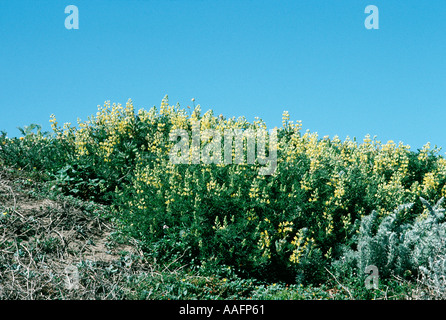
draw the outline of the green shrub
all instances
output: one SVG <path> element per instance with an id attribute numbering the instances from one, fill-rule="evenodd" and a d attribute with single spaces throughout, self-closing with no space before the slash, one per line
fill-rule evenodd
<path id="1" fill-rule="evenodd" d="M 32 124 L 19 129 L 22 134 L 21 138 L 7 138 L 7 132 L 2 132 L 0 138 L 0 161 L 6 166 L 12 167 L 20 170 L 37 171 L 49 173 L 59 169 L 69 158 L 69 149 L 64 142 L 53 138 L 49 132 L 41 132 L 41 125 Z"/>

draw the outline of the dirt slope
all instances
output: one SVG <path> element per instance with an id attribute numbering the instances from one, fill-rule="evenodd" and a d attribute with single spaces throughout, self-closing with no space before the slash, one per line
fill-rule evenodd
<path id="1" fill-rule="evenodd" d="M 136 245 L 117 243 L 113 236 L 115 229 L 111 223 L 101 216 L 100 211 L 108 208 L 99 206 L 93 212 L 87 212 L 77 201 L 44 199 L 31 196 L 32 182 L 28 179 L 14 177 L 3 167 L 0 171 L 0 299 L 122 299 L 131 294 L 129 283 L 147 275 L 150 268 L 144 260 Z M 30 185 L 26 191 L 25 185 Z"/>

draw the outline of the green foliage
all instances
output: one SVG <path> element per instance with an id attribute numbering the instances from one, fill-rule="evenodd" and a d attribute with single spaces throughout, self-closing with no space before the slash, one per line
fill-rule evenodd
<path id="1" fill-rule="evenodd" d="M 107 198 L 106 180 L 97 178 L 91 166 L 87 164 L 85 165 L 78 163 L 74 163 L 73 165 L 67 164 L 52 175 L 54 185 L 58 187 L 59 191 L 63 192 L 64 194 L 76 196 L 85 200 L 92 200 L 98 202 L 104 202 Z"/>
<path id="2" fill-rule="evenodd" d="M 234 274 L 230 268 L 225 266 L 214 267 L 209 274 L 209 266 L 199 266 L 191 270 L 184 270 L 180 272 L 169 265 L 170 270 L 163 270 L 159 272 L 139 283 L 135 290 L 137 299 L 152 299 L 156 300 L 185 299 L 215 300 L 226 299 L 248 299 L 255 287 L 253 279 L 243 279 Z"/>
<path id="3" fill-rule="evenodd" d="M 64 162 L 68 160 L 68 152 L 67 147 L 64 142 L 53 138 L 49 132 L 41 132 L 41 126 L 34 124 L 19 129 L 23 136 L 19 138 L 7 138 L 6 132 L 2 132 L 0 139 L 0 158 L 3 164 L 20 170 L 52 172 L 61 166 Z"/>

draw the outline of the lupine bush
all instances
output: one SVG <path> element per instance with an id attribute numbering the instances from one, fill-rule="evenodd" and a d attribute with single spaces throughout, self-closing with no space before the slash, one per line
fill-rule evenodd
<path id="1" fill-rule="evenodd" d="M 179 259 L 194 264 L 203 263 L 232 266 L 241 274 L 279 280 L 319 283 L 327 277 L 326 268 L 345 254 L 345 247 L 361 250 L 366 234 L 364 224 L 369 222 L 376 228 L 386 225 L 393 226 L 391 219 L 398 219 L 399 225 L 412 223 L 425 214 L 420 197 L 434 203 L 446 194 L 446 159 L 428 144 L 416 152 L 410 150 L 410 146 L 390 141 L 384 143 L 368 135 L 361 141 L 349 138 L 342 141 L 339 137 L 319 137 L 316 132 L 303 132 L 301 121 L 292 122 L 287 111 L 282 114 L 282 126 L 277 129 L 277 164 L 274 172 L 268 175 L 258 174 L 264 164 L 257 159 L 254 163 L 195 163 L 193 157 L 187 157 L 184 163 L 174 163 L 169 155 L 179 140 L 172 139 L 171 132 L 179 129 L 192 134 L 197 123 L 199 132 L 210 129 L 220 132 L 239 129 L 243 131 L 265 129 L 265 122 L 257 117 L 252 123 L 243 117 L 237 119 L 214 115 L 212 109 L 202 114 L 200 105 L 192 109 L 169 105 L 167 95 L 159 108 L 134 110 L 131 100 L 124 106 L 107 103 L 85 121 L 78 120 L 77 127 L 70 124 L 58 125 L 55 115 L 50 120 L 54 134 L 45 138 L 45 149 L 55 145 L 57 161 L 37 159 L 39 168 L 48 171 L 57 187 L 66 192 L 88 199 L 111 204 L 123 229 L 146 244 L 146 250 L 159 259 Z M 18 154 L 36 147 L 20 144 L 31 137 L 26 133 L 23 140 L 2 138 L 2 160 L 7 163 L 13 143 L 20 143 Z M 408 268 L 404 261 L 382 260 L 383 267 Z M 395 208 L 413 202 L 413 207 L 404 214 L 394 213 Z M 201 147 L 218 141 L 201 136 Z M 385 233 L 366 239 L 389 241 Z M 31 161 L 32 155 L 21 156 L 22 162 Z M 243 155 L 248 155 L 247 143 L 243 145 Z M 229 151 L 222 146 L 221 155 Z M 272 146 L 272 141 L 268 140 L 266 146 Z"/>

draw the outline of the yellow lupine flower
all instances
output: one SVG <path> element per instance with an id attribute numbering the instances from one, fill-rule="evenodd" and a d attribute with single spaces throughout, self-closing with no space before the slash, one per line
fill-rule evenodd
<path id="1" fill-rule="evenodd" d="M 271 257 L 271 254 L 269 248 L 271 244 L 271 240 L 267 230 L 263 230 L 265 231 L 260 232 L 260 238 L 258 243 L 259 247 L 260 250 L 264 250 L 262 256 L 269 258 Z"/>
<path id="2" fill-rule="evenodd" d="M 285 234 L 292 231 L 293 222 L 285 221 L 280 223 L 279 224 L 278 232 L 280 233 L 284 233 Z"/>
<path id="3" fill-rule="evenodd" d="M 422 161 L 426 161 L 428 157 L 428 153 L 431 147 L 431 145 L 429 141 L 428 143 L 426 143 L 420 151 L 418 155 L 418 160 Z"/>
<path id="4" fill-rule="evenodd" d="M 307 248 L 313 240 L 312 238 L 305 237 L 304 232 L 305 234 L 305 229 L 301 229 L 296 235 L 291 243 L 291 244 L 295 246 L 295 248 L 292 253 L 289 259 L 292 263 L 298 264 L 302 255 Z"/>
<path id="5" fill-rule="evenodd" d="M 436 179 L 436 175 L 432 172 L 428 172 L 424 177 L 423 182 L 424 188 L 424 192 L 426 192 L 429 190 L 434 190 L 438 187 L 439 183 Z"/>

